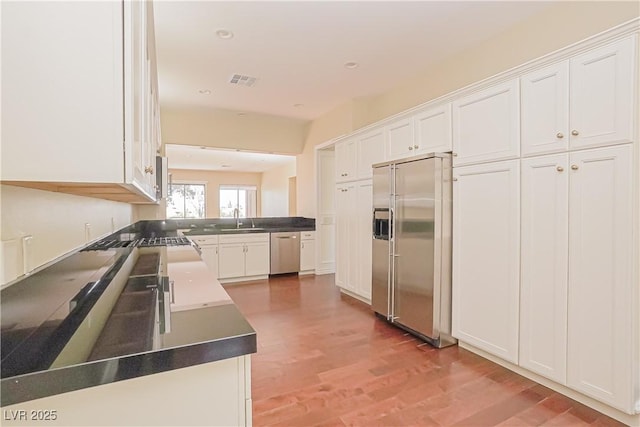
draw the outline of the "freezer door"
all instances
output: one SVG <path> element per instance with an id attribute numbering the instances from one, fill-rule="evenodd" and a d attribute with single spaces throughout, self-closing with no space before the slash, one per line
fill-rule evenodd
<path id="1" fill-rule="evenodd" d="M 392 169 L 388 166 L 373 169 L 373 221 L 371 233 L 375 236 L 372 240 L 372 307 L 374 311 L 388 318 L 391 312 L 389 283 L 390 273 L 390 243 L 389 239 L 392 220 L 392 212 L 390 204 L 392 188 L 391 181 Z M 384 230 L 386 221 L 386 230 Z"/>
<path id="2" fill-rule="evenodd" d="M 436 210 L 439 201 L 436 200 L 436 178 L 436 168 L 441 166 L 441 160 L 436 157 L 422 160 L 397 164 L 395 172 L 395 190 L 396 194 L 394 227 L 395 235 L 394 239 L 395 283 L 393 320 L 427 337 L 438 339 L 434 330 L 434 249 Z"/>

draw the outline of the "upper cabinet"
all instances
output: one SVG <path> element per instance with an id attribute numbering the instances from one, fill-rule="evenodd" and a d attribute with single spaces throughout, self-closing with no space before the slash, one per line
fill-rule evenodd
<path id="1" fill-rule="evenodd" d="M 409 117 L 398 120 L 386 126 L 386 130 L 389 156 L 390 159 L 398 159 L 414 155 L 414 147 L 415 143 L 414 138 L 414 121 L 413 117 Z"/>
<path id="2" fill-rule="evenodd" d="M 481 162 L 515 158 L 519 156 L 520 149 L 519 102 L 519 88 L 518 79 L 514 79 L 504 83 L 493 86 L 457 100 L 453 101 L 453 138 L 454 166 Z"/>
<path id="3" fill-rule="evenodd" d="M 2 23 L 3 30 L 2 163 L 1 180 L 5 183 L 131 202 L 155 202 L 155 154 L 160 138 L 152 2 L 16 2 L 3 4 Z"/>
<path id="4" fill-rule="evenodd" d="M 335 162 L 336 182 L 342 182 L 356 179 L 356 171 L 357 167 L 356 160 L 356 140 L 352 138 L 336 144 L 335 147 Z"/>
<path id="5" fill-rule="evenodd" d="M 553 65 L 521 76 L 522 103 L 522 155 L 544 154 L 583 148 L 631 142 L 633 129 L 633 106 L 634 78 L 633 74 L 634 42 L 632 38 L 627 38 Z"/>
<path id="6" fill-rule="evenodd" d="M 570 62 L 571 71 L 570 84 L 570 135 L 570 148 L 581 148 L 620 143 L 631 142 L 633 133 L 635 81 L 634 71 L 635 45 L 633 38 L 627 38 L 573 58 Z"/>
<path id="7" fill-rule="evenodd" d="M 451 108 L 451 103 L 448 103 L 426 110 L 414 116 L 414 154 L 437 152 L 448 152 L 452 151 L 452 131 Z"/>
<path id="8" fill-rule="evenodd" d="M 523 156 L 533 154 L 552 153 L 567 150 L 569 138 L 569 65 L 567 61 L 524 75 L 521 79 L 521 112 L 522 116 L 521 131 L 521 147 Z"/>
<path id="9" fill-rule="evenodd" d="M 357 179 L 366 179 L 372 177 L 372 165 L 381 162 L 385 161 L 385 137 L 383 129 L 380 128 L 357 137 Z"/>

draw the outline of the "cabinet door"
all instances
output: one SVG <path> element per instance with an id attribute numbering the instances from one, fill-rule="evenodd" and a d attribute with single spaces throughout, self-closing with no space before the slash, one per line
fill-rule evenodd
<path id="1" fill-rule="evenodd" d="M 522 155 L 549 153 L 564 151 L 568 149 L 569 131 L 569 64 L 567 60 L 543 69 L 532 72 L 521 77 L 521 120 L 521 145 Z"/>
<path id="2" fill-rule="evenodd" d="M 341 182 L 355 179 L 356 171 L 356 146 L 355 141 L 352 139 L 338 143 L 335 147 L 335 161 L 336 181 Z"/>
<path id="3" fill-rule="evenodd" d="M 2 153 L 1 180 L 103 183 L 120 183 L 124 182 L 123 141 L 123 19 L 121 2 L 2 2 Z"/>
<path id="4" fill-rule="evenodd" d="M 361 179 L 372 178 L 372 165 L 381 162 L 385 161 L 385 148 L 384 131 L 382 128 L 368 133 L 362 136 L 357 138 L 357 178 Z"/>
<path id="5" fill-rule="evenodd" d="M 569 181 L 568 154 L 560 154 L 531 158 L 522 160 L 521 242 L 520 355 L 520 365 L 532 371 L 566 385 L 567 295 L 568 231 L 568 191 Z"/>
<path id="6" fill-rule="evenodd" d="M 638 77 L 634 62 L 635 38 L 628 38 L 576 57 L 571 60 L 571 86 L 570 119 L 571 129 L 570 144 L 571 148 L 582 148 L 628 142 L 632 141 L 633 130 L 635 81 Z"/>
<path id="7" fill-rule="evenodd" d="M 354 252 L 357 274 L 357 280 L 355 292 L 367 300 L 371 300 L 372 278 L 372 214 L 373 204 L 372 181 L 368 180 L 369 181 L 359 182 L 355 189 L 355 205 L 356 212 L 353 216 L 355 220 L 355 239 L 353 238 L 356 247 Z"/>
<path id="8" fill-rule="evenodd" d="M 201 246 L 201 250 L 202 258 L 206 265 L 213 275 L 217 278 L 219 277 L 218 266 L 218 245 L 210 245 L 208 246 Z"/>
<path id="9" fill-rule="evenodd" d="M 261 242 L 257 243 L 245 243 L 245 257 L 245 275 L 249 276 L 268 275 L 270 270 L 270 247 L 268 242 Z"/>
<path id="10" fill-rule="evenodd" d="M 236 243 L 232 244 L 223 244 L 219 245 L 219 272 L 218 277 L 221 279 L 239 277 L 245 276 L 245 247 L 243 243 Z"/>
<path id="11" fill-rule="evenodd" d="M 344 289 L 354 292 L 357 279 L 357 274 L 356 265 L 354 258 L 358 250 L 354 233 L 356 221 L 354 217 L 355 211 L 355 185 L 352 183 L 343 185 L 338 187 L 336 202 L 337 202 L 336 215 L 336 285 Z"/>
<path id="12" fill-rule="evenodd" d="M 315 240 L 301 240 L 300 247 L 300 271 L 308 271 L 315 270 Z"/>
<path id="13" fill-rule="evenodd" d="M 484 90 L 453 102 L 453 140 L 454 166 L 472 163 L 513 158 L 518 157 L 520 152 L 519 99 L 519 83 L 518 78 L 510 81 Z"/>
<path id="14" fill-rule="evenodd" d="M 436 152 L 448 152 L 452 150 L 452 133 L 451 110 L 451 102 L 420 113 L 414 117 L 415 136 L 414 145 L 414 153 L 418 154 Z"/>
<path id="15" fill-rule="evenodd" d="M 386 129 L 389 159 L 393 160 L 411 156 L 414 152 L 414 133 L 413 118 L 409 118 L 400 120 L 392 124 L 388 125 Z"/>
<path id="16" fill-rule="evenodd" d="M 632 411 L 632 373 L 634 347 L 637 343 L 637 319 L 633 315 L 634 302 L 632 296 L 637 290 L 637 283 L 633 283 L 633 247 L 632 242 L 634 225 L 632 216 L 633 186 L 632 159 L 633 149 L 631 144 L 618 147 L 593 150 L 572 153 L 570 158 L 569 247 L 568 340 L 568 385 L 573 388 L 624 411 Z"/>
<path id="17" fill-rule="evenodd" d="M 519 160 L 512 160 L 454 169 L 453 202 L 453 326 L 453 336 L 513 363 L 518 362 L 519 279 Z"/>

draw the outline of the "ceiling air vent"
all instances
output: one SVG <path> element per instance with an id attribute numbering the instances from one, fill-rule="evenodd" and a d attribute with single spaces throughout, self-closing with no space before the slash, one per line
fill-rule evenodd
<path id="1" fill-rule="evenodd" d="M 237 74 L 233 74 L 229 82 L 229 83 L 242 86 L 253 87 L 257 80 L 257 78 L 249 76 Z"/>

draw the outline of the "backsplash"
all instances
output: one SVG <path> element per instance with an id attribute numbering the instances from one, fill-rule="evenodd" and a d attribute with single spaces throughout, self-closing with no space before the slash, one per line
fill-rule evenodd
<path id="1" fill-rule="evenodd" d="M 91 241 L 95 240 L 132 223 L 133 206 L 129 204 L 66 194 L 5 185 L 0 185 L 1 216 L 0 249 L 0 284 L 4 284 L 57 258 Z"/>

